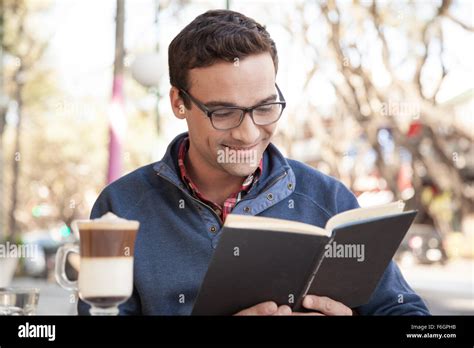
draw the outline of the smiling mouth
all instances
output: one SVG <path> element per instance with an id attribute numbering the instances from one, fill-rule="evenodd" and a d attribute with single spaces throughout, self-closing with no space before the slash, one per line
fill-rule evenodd
<path id="1" fill-rule="evenodd" d="M 259 143 L 253 145 L 244 147 L 239 147 L 231 146 L 223 144 L 223 146 L 236 151 L 248 151 L 254 149 Z"/>

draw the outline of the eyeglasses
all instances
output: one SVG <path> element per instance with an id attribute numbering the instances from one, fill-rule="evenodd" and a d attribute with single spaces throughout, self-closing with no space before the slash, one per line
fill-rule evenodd
<path id="1" fill-rule="evenodd" d="M 272 124 L 278 121 L 281 116 L 286 105 L 286 102 L 277 84 L 275 84 L 278 93 L 279 101 L 260 104 L 249 108 L 233 106 L 221 107 L 211 110 L 202 102 L 196 99 L 183 89 L 178 90 L 187 97 L 210 118 L 212 126 L 218 130 L 228 130 L 239 127 L 243 120 L 246 113 L 249 113 L 250 116 L 255 125 L 264 126 Z"/>

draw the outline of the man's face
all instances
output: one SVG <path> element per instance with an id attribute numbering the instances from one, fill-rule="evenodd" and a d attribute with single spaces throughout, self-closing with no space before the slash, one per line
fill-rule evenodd
<path id="1" fill-rule="evenodd" d="M 240 126 L 229 130 L 216 130 L 212 125 L 210 119 L 193 103 L 191 109 L 186 109 L 184 116 L 187 122 L 189 131 L 192 161 L 206 161 L 206 167 L 225 172 L 233 176 L 246 177 L 255 171 L 265 150 L 271 139 L 276 128 L 276 123 L 266 126 L 256 126 L 247 112 Z M 189 75 L 191 88 L 187 91 L 213 111 L 218 108 L 220 104 L 248 107 L 277 100 L 277 92 L 275 86 L 275 72 L 273 62 L 269 53 L 248 56 L 237 62 L 232 63 L 220 61 L 208 67 L 191 69 Z M 179 112 L 176 108 L 178 101 L 173 101 L 172 97 L 173 109 L 179 118 Z"/>

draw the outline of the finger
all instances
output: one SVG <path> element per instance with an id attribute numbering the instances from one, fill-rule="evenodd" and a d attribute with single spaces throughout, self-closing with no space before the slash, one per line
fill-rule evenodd
<path id="1" fill-rule="evenodd" d="M 248 315 L 271 315 L 275 313 L 277 311 L 278 307 L 276 303 L 271 301 L 267 301 L 269 302 L 264 302 L 243 310 L 234 315 L 237 315 L 235 316 Z"/>
<path id="2" fill-rule="evenodd" d="M 291 316 L 292 315 L 299 316 L 326 316 L 322 313 L 318 312 L 310 312 L 306 313 L 302 312 L 292 312 Z"/>
<path id="3" fill-rule="evenodd" d="M 352 315 L 352 311 L 350 308 L 339 302 L 324 296 L 307 295 L 303 302 L 303 307 L 310 309 L 315 310 L 327 315 Z"/>
<path id="4" fill-rule="evenodd" d="M 280 305 L 274 315 L 291 315 L 292 311 L 290 307 L 287 305 L 282 305 L 281 307 Z"/>

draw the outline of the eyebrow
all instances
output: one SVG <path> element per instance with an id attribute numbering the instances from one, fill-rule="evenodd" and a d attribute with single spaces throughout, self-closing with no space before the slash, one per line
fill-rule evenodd
<path id="1" fill-rule="evenodd" d="M 237 107 L 238 105 L 234 103 L 230 102 L 222 101 L 211 101 L 203 104 L 207 107 L 214 107 L 218 106 L 229 107 Z M 267 102 L 274 101 L 276 100 L 277 96 L 276 94 L 272 94 L 272 95 L 261 100 L 256 103 L 255 105 L 259 105 Z"/>

